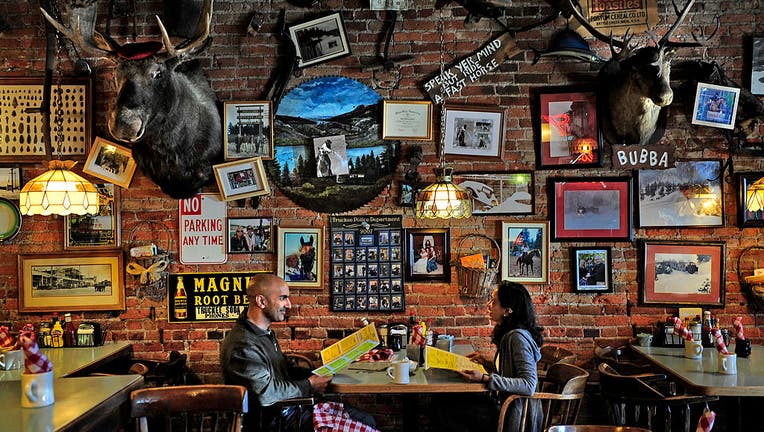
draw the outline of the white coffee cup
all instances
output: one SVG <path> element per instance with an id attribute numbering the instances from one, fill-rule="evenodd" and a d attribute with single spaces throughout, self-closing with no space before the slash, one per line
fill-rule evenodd
<path id="1" fill-rule="evenodd" d="M 719 353 L 718 358 L 718 372 L 722 374 L 727 374 L 732 375 L 737 373 L 736 362 L 736 354 L 732 353 L 726 354 Z"/>
<path id="2" fill-rule="evenodd" d="M 47 406 L 53 404 L 55 400 L 54 393 L 54 375 L 52 370 L 48 372 L 33 374 L 21 373 L 21 406 L 25 408 L 34 408 Z"/>
<path id="3" fill-rule="evenodd" d="M 690 341 L 685 341 L 685 357 L 692 359 L 701 359 L 703 350 L 702 342 L 698 340 L 694 340 Z"/>
<path id="4" fill-rule="evenodd" d="M 24 355 L 22 350 L 14 350 L 12 351 L 7 351 L 0 353 L 0 370 L 9 370 L 22 369 L 24 362 Z"/>
<path id="5" fill-rule="evenodd" d="M 404 360 L 396 361 L 392 362 L 392 366 L 388 367 L 387 371 L 387 375 L 392 379 L 394 383 L 399 384 L 408 384 L 410 380 L 409 375 L 409 368 L 410 370 L 409 360 L 405 359 Z"/>

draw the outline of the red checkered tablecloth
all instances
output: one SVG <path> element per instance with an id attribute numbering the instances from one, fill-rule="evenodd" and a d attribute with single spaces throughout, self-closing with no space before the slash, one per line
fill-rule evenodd
<path id="1" fill-rule="evenodd" d="M 351 418 L 344 408 L 343 403 L 331 402 L 322 402 L 314 405 L 313 418 L 313 424 L 316 432 L 379 432 L 377 429 L 373 428 Z"/>

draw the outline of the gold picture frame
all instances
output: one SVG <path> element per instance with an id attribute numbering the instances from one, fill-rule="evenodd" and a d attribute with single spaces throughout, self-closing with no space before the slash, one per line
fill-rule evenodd
<path id="1" fill-rule="evenodd" d="M 88 311 L 125 310 L 125 295 L 123 275 L 123 258 L 121 249 L 114 249 L 101 251 L 73 252 L 62 254 L 18 254 L 19 306 L 19 312 Z"/>
<path id="2" fill-rule="evenodd" d="M 433 134 L 433 103 L 429 101 L 385 100 L 383 102 L 383 113 L 382 138 L 388 140 L 432 140 Z"/>
<path id="3" fill-rule="evenodd" d="M 213 168 L 221 196 L 224 201 L 230 201 L 250 197 L 270 194 L 270 189 L 261 157 L 255 157 L 253 158 L 245 159 L 214 165 Z"/>

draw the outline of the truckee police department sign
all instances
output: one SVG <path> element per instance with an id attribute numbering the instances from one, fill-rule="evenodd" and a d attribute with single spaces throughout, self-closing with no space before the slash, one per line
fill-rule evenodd
<path id="1" fill-rule="evenodd" d="M 270 273 L 263 271 L 253 271 L 251 272 L 210 273 L 177 273 L 169 275 L 168 301 L 169 317 L 169 322 L 212 321 L 232 321 L 236 319 L 249 303 L 246 294 L 246 287 L 251 277 L 259 273 Z M 185 307 L 186 310 L 177 310 Z"/>

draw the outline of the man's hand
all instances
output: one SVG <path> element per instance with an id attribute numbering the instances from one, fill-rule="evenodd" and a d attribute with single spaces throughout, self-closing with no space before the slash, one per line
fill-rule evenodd
<path id="1" fill-rule="evenodd" d="M 329 382 L 332 380 L 333 376 L 327 376 L 311 375 L 308 379 L 310 383 L 312 391 L 315 393 L 324 393 Z"/>

